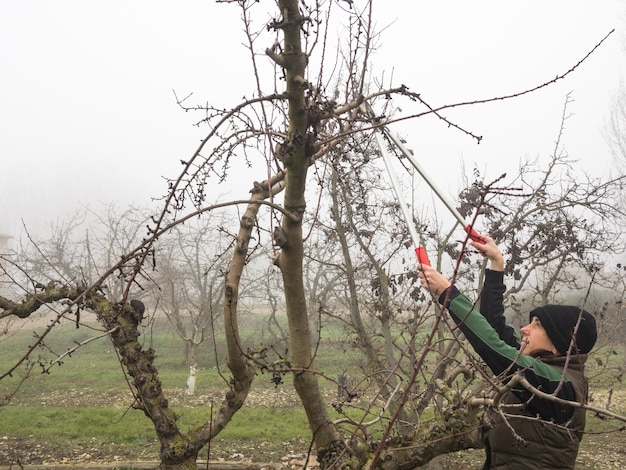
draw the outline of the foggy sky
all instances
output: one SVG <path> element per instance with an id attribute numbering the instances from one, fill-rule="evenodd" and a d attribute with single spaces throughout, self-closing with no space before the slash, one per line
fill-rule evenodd
<path id="1" fill-rule="evenodd" d="M 18 234 L 23 220 L 32 231 L 85 205 L 97 209 L 104 203 L 145 205 L 165 192 L 164 176 L 175 177 L 181 169 L 179 161 L 192 154 L 207 129 L 193 126 L 202 116 L 182 112 L 175 103 L 173 89 L 181 97 L 193 92 L 196 100 L 230 108 L 255 90 L 249 76 L 249 52 L 245 50 L 239 10 L 234 6 L 199 0 L 181 2 L 149 1 L 34 0 L 5 3 L 0 20 L 0 40 L 4 47 L 0 60 L 0 232 Z M 566 93 L 573 93 L 564 143 L 570 156 L 580 160 L 581 170 L 608 171 L 611 158 L 602 134 L 612 98 L 623 76 L 626 6 L 623 0 L 597 2 L 560 0 L 515 2 L 454 0 L 438 2 L 388 0 L 375 3 L 379 29 L 384 29 L 371 65 L 372 75 L 382 76 L 392 85 L 404 84 L 434 105 L 493 97 L 531 88 L 567 71 L 613 28 L 616 33 L 570 77 L 530 96 L 511 101 L 450 111 L 449 118 L 485 139 L 479 144 L 430 117 L 396 126 L 426 168 L 450 193 L 459 188 L 461 161 L 469 168 L 476 164 L 490 177 L 496 177 L 524 156 L 545 158 L 552 152 Z M 260 11 L 255 18 L 261 25 L 271 17 Z M 224 188 L 216 188 L 216 194 L 228 191 Z"/>

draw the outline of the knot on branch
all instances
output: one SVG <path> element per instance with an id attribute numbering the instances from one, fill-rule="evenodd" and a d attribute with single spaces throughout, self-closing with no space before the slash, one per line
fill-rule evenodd
<path id="1" fill-rule="evenodd" d="M 311 91 L 315 91 L 315 89 L 311 83 L 309 82 L 303 77 L 299 75 L 293 76 L 293 80 L 301 89 L 305 89 Z"/>
<path id="2" fill-rule="evenodd" d="M 225 287 L 225 297 L 228 304 L 229 306 L 233 301 L 237 293 L 236 287 L 228 283 Z"/>
<path id="3" fill-rule="evenodd" d="M 252 217 L 247 216 L 243 216 L 240 222 L 240 226 L 245 229 L 251 229 L 254 225 L 254 218 Z"/>
<path id="4" fill-rule="evenodd" d="M 299 222 L 301 221 L 303 216 L 306 209 L 306 204 L 301 204 L 303 205 L 285 205 L 285 209 L 290 213 L 292 217 L 291 216 L 288 220 L 295 222 Z"/>
<path id="5" fill-rule="evenodd" d="M 273 241 L 274 245 L 279 247 L 284 249 L 287 245 L 288 247 L 288 242 L 284 232 L 281 227 L 275 227 L 274 230 L 273 237 Z"/>
<path id="6" fill-rule="evenodd" d="M 254 180 L 252 189 L 248 192 L 252 194 L 265 193 L 269 191 L 269 185 L 267 180 L 262 182 L 255 181 Z"/>
<path id="7" fill-rule="evenodd" d="M 318 461 L 322 468 L 328 468 L 333 466 L 336 462 L 340 461 L 341 456 L 345 453 L 346 449 L 346 445 L 342 440 L 338 440 L 330 443 L 327 447 L 318 449 Z"/>
<path id="8" fill-rule="evenodd" d="M 142 320 L 144 315 L 145 309 L 145 305 L 139 300 L 133 299 L 129 302 L 131 306 L 134 311 L 135 315 L 134 315 L 137 320 L 138 323 L 141 323 Z"/>
<path id="9" fill-rule="evenodd" d="M 292 156 L 295 151 L 295 147 L 289 139 L 285 139 L 282 143 L 277 143 L 275 151 L 275 154 L 278 159 L 279 160 L 284 163 L 287 161 L 288 157 Z"/>

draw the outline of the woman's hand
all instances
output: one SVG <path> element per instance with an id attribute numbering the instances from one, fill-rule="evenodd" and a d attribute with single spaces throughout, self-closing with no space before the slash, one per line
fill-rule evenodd
<path id="1" fill-rule="evenodd" d="M 480 235 L 482 241 L 470 241 L 471 245 L 490 261 L 490 269 L 497 271 L 504 271 L 504 258 L 499 248 L 491 237 L 484 235 Z"/>
<path id="2" fill-rule="evenodd" d="M 422 264 L 418 264 L 418 275 L 421 282 L 422 286 L 433 294 L 438 297 L 451 285 L 450 281 L 437 271 L 428 265 Z"/>

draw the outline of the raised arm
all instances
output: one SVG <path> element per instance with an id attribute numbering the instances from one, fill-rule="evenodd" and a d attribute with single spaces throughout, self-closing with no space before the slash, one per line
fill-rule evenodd
<path id="1" fill-rule="evenodd" d="M 496 330 L 480 312 L 474 308 L 473 303 L 455 287 L 451 285 L 450 281 L 430 266 L 419 265 L 419 276 L 423 287 L 438 296 L 439 303 L 447 302 L 446 306 L 453 319 L 476 352 L 496 375 L 504 374 L 504 380 L 520 370 L 529 382 L 537 388 L 547 393 L 551 393 L 559 389 L 558 397 L 568 400 L 577 400 L 573 384 L 566 377 L 561 384 L 563 378 L 560 370 L 533 357 L 520 353 L 518 348 L 504 341 Z M 553 419 L 558 423 L 563 423 L 572 415 L 572 408 L 559 406 L 550 400 L 533 399 L 529 405 L 545 420 Z M 518 389 L 513 391 L 524 403 L 532 398 L 532 394 L 524 389 Z"/>
<path id="2" fill-rule="evenodd" d="M 472 242 L 473 247 L 489 260 L 489 267 L 486 269 L 484 283 L 480 295 L 480 306 L 479 311 L 496 331 L 502 340 L 514 347 L 519 348 L 520 344 L 520 339 L 514 328 L 506 322 L 504 314 L 504 300 L 503 296 L 506 289 L 504 282 L 504 258 L 499 248 L 491 237 L 482 234 L 482 243 Z"/>

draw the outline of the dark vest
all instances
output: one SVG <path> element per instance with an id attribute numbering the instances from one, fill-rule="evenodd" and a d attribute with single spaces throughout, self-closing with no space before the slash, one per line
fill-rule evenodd
<path id="1" fill-rule="evenodd" d="M 528 418 L 519 418 L 507 416 L 508 424 L 503 419 L 501 415 L 491 410 L 486 413 L 485 434 L 487 457 L 484 469 L 539 470 L 574 470 L 580 442 L 585 428 L 585 409 L 575 408 L 572 416 L 568 421 L 560 425 L 555 425 L 537 418 L 512 392 L 508 392 L 503 401 L 502 411 L 508 415 L 520 415 Z M 586 356 L 571 356 L 567 369 L 567 376 L 573 383 L 578 402 L 587 403 L 588 385 L 584 373 L 584 364 Z M 565 364 L 565 357 L 543 358 L 542 360 L 562 371 Z M 510 428 L 514 428 L 518 438 L 514 435 Z"/>

